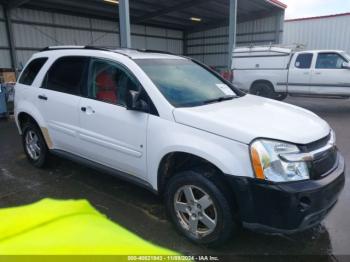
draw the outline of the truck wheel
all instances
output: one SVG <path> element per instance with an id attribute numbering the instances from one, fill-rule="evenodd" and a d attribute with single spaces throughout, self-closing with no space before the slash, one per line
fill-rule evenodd
<path id="1" fill-rule="evenodd" d="M 273 98 L 275 97 L 275 93 L 272 86 L 267 82 L 256 82 L 258 83 L 254 83 L 250 90 L 250 94 L 251 94 L 267 98 Z"/>
<path id="2" fill-rule="evenodd" d="M 40 130 L 37 125 L 31 122 L 26 122 L 28 123 L 25 123 L 22 129 L 23 134 L 22 135 L 22 142 L 25 153 L 30 163 L 39 168 L 43 167 L 46 164 L 49 152 L 44 139 Z"/>
<path id="3" fill-rule="evenodd" d="M 217 246 L 228 240 L 236 226 L 233 216 L 233 209 L 224 193 L 224 189 L 217 183 L 215 183 L 208 178 L 194 171 L 186 171 L 173 176 L 169 181 L 167 185 L 165 196 L 166 209 L 177 230 L 189 239 L 197 244 L 201 244 L 213 246 Z"/>
<path id="4" fill-rule="evenodd" d="M 273 98 L 279 101 L 282 101 L 286 99 L 288 95 L 286 94 L 288 93 L 276 93 L 275 97 Z"/>

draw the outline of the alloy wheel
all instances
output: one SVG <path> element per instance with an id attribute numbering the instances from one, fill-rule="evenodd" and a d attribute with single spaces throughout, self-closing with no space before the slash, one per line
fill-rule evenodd
<path id="1" fill-rule="evenodd" d="M 185 185 L 178 189 L 175 195 L 174 200 L 174 207 L 176 214 L 181 226 L 186 230 L 190 232 L 193 236 L 197 238 L 201 238 L 208 235 L 214 231 L 216 227 L 218 214 L 214 203 L 210 196 L 202 189 L 198 187 L 191 185 Z"/>
<path id="2" fill-rule="evenodd" d="M 38 160 L 40 157 L 41 151 L 41 147 L 40 147 L 38 135 L 37 135 L 34 131 L 30 130 L 26 133 L 25 140 L 26 150 L 32 160 Z"/>

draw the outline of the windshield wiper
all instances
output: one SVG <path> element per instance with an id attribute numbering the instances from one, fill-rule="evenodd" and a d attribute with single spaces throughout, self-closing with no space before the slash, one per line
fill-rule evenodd
<path id="1" fill-rule="evenodd" d="M 230 95 L 226 96 L 220 97 L 219 98 L 211 99 L 204 101 L 203 100 L 203 104 L 207 104 L 219 102 L 230 100 L 237 98 L 238 98 L 238 96 Z"/>

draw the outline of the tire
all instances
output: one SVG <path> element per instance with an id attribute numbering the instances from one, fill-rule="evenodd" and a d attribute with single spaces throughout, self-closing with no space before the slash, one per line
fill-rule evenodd
<path id="1" fill-rule="evenodd" d="M 287 93 L 276 93 L 274 98 L 275 100 L 282 101 L 286 99 L 288 95 Z"/>
<path id="2" fill-rule="evenodd" d="M 47 146 L 40 129 L 35 123 L 31 122 L 26 122 L 22 129 L 22 142 L 23 148 L 29 162 L 34 166 L 38 168 L 44 167 L 47 162 L 49 153 Z"/>
<path id="3" fill-rule="evenodd" d="M 235 230 L 237 225 L 234 219 L 233 212 L 233 206 L 225 195 L 225 188 L 219 182 L 217 178 L 214 180 L 195 171 L 187 171 L 174 175 L 167 184 L 165 196 L 165 201 L 167 212 L 178 231 L 194 243 L 210 246 L 218 246 L 227 241 Z M 187 195 L 191 195 L 189 190 L 191 190 L 194 198 L 194 203 L 190 203 L 191 201 L 187 201 Z M 205 202 L 203 196 L 207 201 Z M 203 206 L 209 206 L 206 208 Z"/>
<path id="4" fill-rule="evenodd" d="M 266 82 L 258 82 L 253 84 L 250 90 L 250 94 L 251 94 L 267 98 L 275 98 L 275 93 L 273 87 L 270 83 Z"/>

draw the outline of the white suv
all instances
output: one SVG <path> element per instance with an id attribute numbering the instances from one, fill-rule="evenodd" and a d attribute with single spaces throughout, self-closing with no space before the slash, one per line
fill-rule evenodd
<path id="1" fill-rule="evenodd" d="M 15 89 L 15 117 L 23 142 L 25 152 L 30 162 L 37 167 L 42 167 L 51 153 L 74 160 L 136 183 L 164 197 L 167 210 L 177 229 L 196 243 L 217 245 L 228 239 L 239 224 L 252 229 L 270 232 L 292 233 L 314 226 L 320 222 L 334 205 L 344 184 L 344 160 L 336 149 L 334 133 L 327 123 L 311 112 L 288 104 L 242 93 L 206 66 L 190 58 L 161 53 L 131 50 L 106 50 L 90 47 L 66 47 L 50 47 L 34 55 L 30 60 L 21 75 Z"/>

